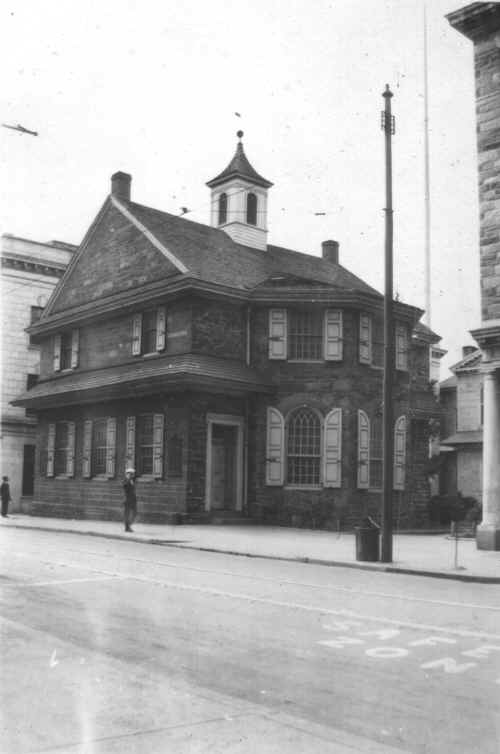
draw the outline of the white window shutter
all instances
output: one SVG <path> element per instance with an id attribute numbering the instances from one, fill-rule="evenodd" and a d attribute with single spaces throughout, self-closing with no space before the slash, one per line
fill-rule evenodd
<path id="1" fill-rule="evenodd" d="M 80 330 L 76 329 L 72 331 L 72 337 L 71 360 L 71 369 L 78 367 L 79 359 L 79 331 Z"/>
<path id="2" fill-rule="evenodd" d="M 61 336 L 62 335 L 58 334 L 54 336 L 54 344 L 53 363 L 53 367 L 54 371 L 60 371 L 61 353 Z"/>
<path id="3" fill-rule="evenodd" d="M 141 351 L 141 345 L 142 323 L 142 314 L 137 314 L 133 316 L 132 329 L 132 355 L 140 355 Z"/>
<path id="4" fill-rule="evenodd" d="M 407 328 L 403 325 L 396 325 L 395 331 L 396 345 L 396 369 L 401 370 L 408 370 L 408 333 Z"/>
<path id="5" fill-rule="evenodd" d="M 330 411 L 325 420 L 324 429 L 324 471 L 323 486 L 330 487 L 341 488 L 342 456 L 342 408 L 335 408 Z"/>
<path id="6" fill-rule="evenodd" d="M 403 415 L 398 418 L 395 423 L 394 436 L 394 471 L 393 486 L 395 490 L 404 490 L 405 484 L 406 447 L 406 417 Z"/>
<path id="7" fill-rule="evenodd" d="M 324 359 L 338 361 L 343 359 L 343 315 L 342 310 L 327 310 L 325 313 L 324 328 Z"/>
<path id="8" fill-rule="evenodd" d="M 46 473 L 47 477 L 54 477 L 54 461 L 55 449 L 56 427 L 56 423 L 50 423 L 48 426 L 47 458 L 47 464 Z"/>
<path id="9" fill-rule="evenodd" d="M 90 478 L 92 473 L 91 466 L 92 438 L 92 420 L 85 420 L 83 426 L 83 441 L 82 464 L 82 476 L 85 478 Z"/>
<path id="10" fill-rule="evenodd" d="M 75 422 L 67 422 L 68 431 L 67 438 L 66 461 L 66 475 L 69 477 L 74 477 L 75 469 L 75 445 L 76 427 Z"/>
<path id="11" fill-rule="evenodd" d="M 156 350 L 159 351 L 164 350 L 166 345 L 166 308 L 162 306 L 157 309 L 157 321 Z"/>
<path id="12" fill-rule="evenodd" d="M 125 468 L 130 467 L 135 468 L 135 444 L 136 416 L 128 416 L 126 422 L 126 461 Z"/>
<path id="13" fill-rule="evenodd" d="M 360 314 L 359 323 L 359 359 L 360 363 L 372 364 L 372 323 L 371 316 L 366 314 Z"/>
<path id="14" fill-rule="evenodd" d="M 286 360 L 287 356 L 287 313 L 286 309 L 271 309 L 269 312 L 269 352 L 268 350 L 269 359 L 280 360 Z"/>
<path id="15" fill-rule="evenodd" d="M 107 419 L 106 434 L 106 477 L 111 478 L 115 477 L 116 445 L 116 418 L 112 417 Z"/>
<path id="16" fill-rule="evenodd" d="M 284 479 L 284 420 L 282 414 L 276 409 L 272 407 L 267 407 L 267 432 L 266 455 L 266 484 L 270 486 L 282 486 Z"/>
<path id="17" fill-rule="evenodd" d="M 369 486 L 370 448 L 370 422 L 365 412 L 358 409 L 358 463 L 357 486 L 360 489 L 367 489 Z"/>
<path id="18" fill-rule="evenodd" d="M 164 436 L 164 414 L 154 414 L 153 419 L 153 474 L 155 478 L 161 478 L 163 474 Z"/>

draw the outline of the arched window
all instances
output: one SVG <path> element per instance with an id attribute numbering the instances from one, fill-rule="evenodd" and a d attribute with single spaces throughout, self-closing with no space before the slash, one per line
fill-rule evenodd
<path id="1" fill-rule="evenodd" d="M 249 193 L 247 196 L 247 224 L 253 225 L 257 225 L 257 196 L 253 193 Z"/>
<path id="2" fill-rule="evenodd" d="M 288 421 L 287 446 L 287 484 L 302 486 L 316 486 L 320 484 L 321 449 L 321 424 L 319 416 L 310 409 L 302 407 L 292 413 Z"/>
<path id="3" fill-rule="evenodd" d="M 218 211 L 218 223 L 219 225 L 223 224 L 227 222 L 227 193 L 223 193 L 219 196 Z"/>

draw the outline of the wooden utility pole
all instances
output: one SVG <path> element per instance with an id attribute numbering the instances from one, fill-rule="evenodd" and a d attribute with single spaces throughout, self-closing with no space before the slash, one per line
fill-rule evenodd
<path id="1" fill-rule="evenodd" d="M 385 217 L 385 285 L 384 308 L 384 366 L 383 389 L 383 481 L 381 562 L 392 562 L 392 508 L 393 486 L 393 395 L 394 349 L 393 300 L 393 219 L 392 196 L 392 136 L 395 131 L 395 121 L 391 111 L 391 99 L 393 95 L 387 84 L 383 95 L 386 107 L 382 113 L 382 128 L 385 134 L 385 158 L 386 196 Z"/>

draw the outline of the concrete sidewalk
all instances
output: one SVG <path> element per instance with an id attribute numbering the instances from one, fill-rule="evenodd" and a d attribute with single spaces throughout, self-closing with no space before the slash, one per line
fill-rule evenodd
<path id="1" fill-rule="evenodd" d="M 22 528 L 79 534 L 175 547 L 245 556 L 315 563 L 330 566 L 339 566 L 479 582 L 500 584 L 500 552 L 477 550 L 475 539 L 458 539 L 457 568 L 455 564 L 455 541 L 443 535 L 417 535 L 395 534 L 393 545 L 393 564 L 356 562 L 354 534 L 266 526 L 166 525 L 135 524 L 133 533 L 124 533 L 121 522 L 57 519 L 13 514 L 1 521 L 1 528 Z"/>

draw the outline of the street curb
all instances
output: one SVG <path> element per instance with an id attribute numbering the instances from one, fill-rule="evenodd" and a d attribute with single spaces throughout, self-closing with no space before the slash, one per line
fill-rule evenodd
<path id="1" fill-rule="evenodd" d="M 60 533 L 65 533 L 97 537 L 106 539 L 126 541 L 180 549 L 190 550 L 277 561 L 309 564 L 330 567 L 338 567 L 397 574 L 421 576 L 430 578 L 452 580 L 472 583 L 495 584 L 500 584 L 500 577 L 478 576 L 463 574 L 405 568 L 375 563 L 369 565 L 362 562 L 349 562 L 303 557 L 291 557 L 244 552 L 197 545 L 187 545 L 157 538 L 142 538 L 117 534 L 39 526 L 8 523 L 3 528 L 12 528 Z"/>

